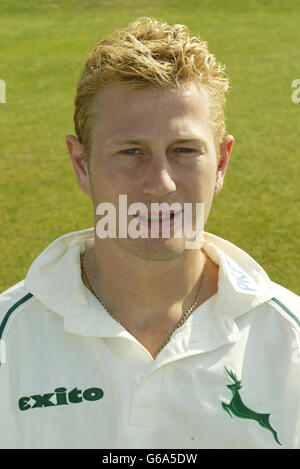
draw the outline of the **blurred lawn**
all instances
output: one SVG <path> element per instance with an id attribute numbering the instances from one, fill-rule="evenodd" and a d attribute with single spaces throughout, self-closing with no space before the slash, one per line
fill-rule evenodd
<path id="1" fill-rule="evenodd" d="M 298 1 L 261 1 L 157 0 L 152 1 L 115 0 L 15 1 L 1 0 L 0 61 L 0 78 L 6 81 L 6 104 L 0 104 L 0 186 L 1 222 L 0 259 L 1 265 L 0 292 L 24 278 L 31 263 L 46 246 L 64 233 L 93 226 L 92 206 L 89 199 L 78 187 L 65 144 L 65 135 L 73 132 L 73 103 L 77 77 L 95 41 L 104 38 L 112 29 L 122 27 L 141 16 L 152 16 L 166 21 L 170 24 L 185 23 L 193 33 L 206 40 L 209 48 L 225 66 L 231 82 L 226 111 L 227 132 L 235 136 L 235 143 L 223 190 L 215 199 L 206 229 L 236 244 L 257 260 L 273 280 L 299 294 L 300 241 L 299 142 L 300 106 L 291 102 L 291 82 L 300 76 L 300 10 Z"/>

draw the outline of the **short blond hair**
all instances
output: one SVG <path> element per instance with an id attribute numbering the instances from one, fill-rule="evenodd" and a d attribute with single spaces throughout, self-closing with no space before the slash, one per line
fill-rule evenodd
<path id="1" fill-rule="evenodd" d="M 77 84 L 74 117 L 75 129 L 78 139 L 83 145 L 85 153 L 89 157 L 91 146 L 91 134 L 97 110 L 95 99 L 101 88 L 110 83 L 129 89 L 142 89 L 146 87 L 153 86 L 169 89 L 176 89 L 193 81 L 207 88 L 210 98 L 210 106 L 211 126 L 213 131 L 217 155 L 219 160 L 219 146 L 225 134 L 225 126 L 224 109 L 226 100 L 225 93 L 229 87 L 229 81 L 224 72 L 226 66 L 216 62 L 215 56 L 208 51 L 206 42 L 195 36 L 191 37 L 188 27 L 182 24 L 169 25 L 156 19 L 147 17 L 141 17 L 123 29 L 117 29 L 105 39 L 96 43 L 81 72 Z"/>

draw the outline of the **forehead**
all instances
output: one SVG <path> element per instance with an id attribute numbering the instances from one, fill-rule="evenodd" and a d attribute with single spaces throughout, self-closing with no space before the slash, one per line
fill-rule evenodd
<path id="1" fill-rule="evenodd" d="M 164 89 L 160 87 L 149 86 L 139 90 L 129 90 L 113 84 L 107 85 L 101 89 L 95 99 L 94 112 L 93 138 L 100 134 L 104 137 L 111 134 L 115 134 L 121 137 L 129 134 L 138 133 L 149 136 L 166 132 L 184 133 L 193 128 L 207 133 L 210 129 L 209 95 L 207 89 L 193 82 L 176 89 Z"/>

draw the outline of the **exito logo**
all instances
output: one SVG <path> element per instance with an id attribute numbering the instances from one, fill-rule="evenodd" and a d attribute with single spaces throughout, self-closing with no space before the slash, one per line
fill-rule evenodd
<path id="1" fill-rule="evenodd" d="M 0 80 L 0 103 L 6 103 L 6 88 L 5 81 L 1 79 Z"/>
<path id="2" fill-rule="evenodd" d="M 150 229 L 151 238 L 171 238 L 170 231 L 172 227 L 174 238 L 186 238 L 193 241 L 186 241 L 185 245 L 186 249 L 198 249 L 203 245 L 204 213 L 204 203 L 183 203 L 175 202 L 170 205 L 166 202 L 160 203 L 152 203 L 149 211 L 147 206 L 141 202 L 136 202 L 132 203 L 127 208 L 127 194 L 119 194 L 118 221 L 118 236 L 116 231 L 117 225 L 117 211 L 115 205 L 109 202 L 104 202 L 99 204 L 96 209 L 96 215 L 103 217 L 96 224 L 96 233 L 99 238 L 125 238 L 129 237 L 134 239 L 139 238 L 148 238 Z M 184 236 L 182 230 L 182 223 L 183 224 Z"/>
<path id="3" fill-rule="evenodd" d="M 18 402 L 19 408 L 22 411 L 37 408 L 57 406 L 80 403 L 84 400 L 89 401 L 96 401 L 102 398 L 104 394 L 103 390 L 99 388 L 95 387 L 89 388 L 82 392 L 83 391 L 77 388 L 77 387 L 67 393 L 67 389 L 64 387 L 57 387 L 53 393 L 48 393 L 41 395 L 34 395 L 21 397 Z"/>

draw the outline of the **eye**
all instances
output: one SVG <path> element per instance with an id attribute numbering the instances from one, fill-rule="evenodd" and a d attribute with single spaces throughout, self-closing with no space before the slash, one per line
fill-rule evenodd
<path id="1" fill-rule="evenodd" d="M 188 153 L 193 152 L 195 152 L 195 150 L 189 148 L 183 147 L 175 149 L 178 150 L 187 150 Z M 186 151 L 183 152 L 186 153 Z"/>
<path id="2" fill-rule="evenodd" d="M 133 153 L 126 153 L 129 152 L 138 151 L 138 149 L 134 148 L 130 148 L 132 149 L 126 149 L 121 151 L 121 153 L 124 153 L 130 155 L 134 155 L 135 157 L 135 154 Z"/>

